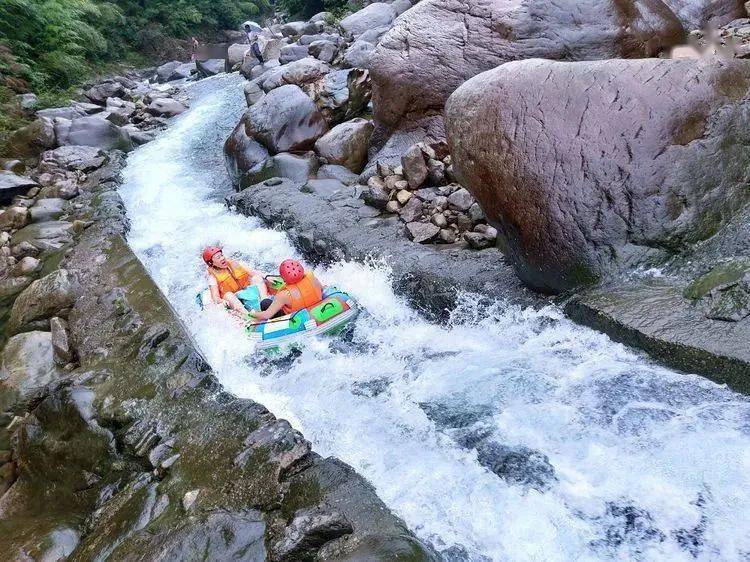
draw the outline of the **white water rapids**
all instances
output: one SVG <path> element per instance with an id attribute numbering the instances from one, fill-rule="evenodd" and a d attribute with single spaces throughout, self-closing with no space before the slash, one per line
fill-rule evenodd
<path id="1" fill-rule="evenodd" d="M 750 560 L 750 402 L 744 397 L 701 378 L 664 369 L 600 334 L 573 324 L 552 307 L 537 311 L 495 305 L 490 311 L 457 310 L 446 326 L 425 321 L 392 290 L 386 265 L 339 263 L 318 272 L 321 278 L 353 294 L 364 307 L 350 337 L 313 339 L 298 357 L 275 361 L 255 354 L 244 333 L 219 310 L 197 311 L 193 297 L 207 282 L 199 254 L 202 247 L 220 240 L 229 254 L 271 273 L 282 259 L 296 254 L 285 234 L 227 210 L 222 198 L 233 191 L 224 169 L 221 146 L 245 108 L 240 78 L 226 75 L 191 85 L 192 105 L 160 138 L 129 155 L 122 192 L 132 225 L 128 240 L 189 328 L 222 383 L 230 392 L 259 402 L 303 432 L 319 454 L 339 456 L 372 482 L 381 498 L 421 538 L 450 560 Z M 537 489 L 489 471 L 479 464 L 476 445 L 489 443 L 526 447 L 547 456 L 555 474 Z"/>

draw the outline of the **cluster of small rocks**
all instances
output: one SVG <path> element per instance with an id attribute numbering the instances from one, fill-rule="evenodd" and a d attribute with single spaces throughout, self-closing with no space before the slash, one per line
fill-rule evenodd
<path id="1" fill-rule="evenodd" d="M 443 142 L 430 145 L 419 143 L 414 145 L 403 155 L 400 166 L 393 167 L 381 163 L 377 163 L 377 174 L 369 178 L 364 196 L 369 205 L 387 212 L 397 214 L 404 223 L 408 237 L 418 243 L 433 243 L 452 244 L 462 239 L 473 249 L 482 249 L 494 246 L 498 232 L 487 224 L 484 213 L 469 191 L 456 182 L 447 145 Z"/>
<path id="2" fill-rule="evenodd" d="M 134 72 L 129 76 L 114 76 L 81 91 L 81 100 L 73 101 L 67 106 L 35 110 L 35 121 L 11 134 L 6 144 L 5 152 L 17 159 L 34 159 L 43 151 L 63 146 L 93 146 L 104 150 L 115 149 L 127 151 L 153 139 L 158 132 L 166 127 L 168 119 L 185 111 L 185 103 L 174 98 L 180 90 L 173 84 L 157 85 L 145 78 L 143 73 Z M 24 94 L 21 104 L 29 111 L 33 111 L 37 102 L 34 94 Z M 12 165 L 5 162 L 2 169 L 11 169 Z M 157 76 L 150 70 L 145 73 L 152 76 L 155 81 Z"/>

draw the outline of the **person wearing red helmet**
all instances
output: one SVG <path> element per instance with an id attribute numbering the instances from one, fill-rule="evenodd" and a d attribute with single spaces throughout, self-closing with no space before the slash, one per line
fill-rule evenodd
<path id="1" fill-rule="evenodd" d="M 297 260 L 287 259 L 282 262 L 279 268 L 280 275 L 284 281 L 285 285 L 272 299 L 264 299 L 261 303 L 260 310 L 251 310 L 249 314 L 257 320 L 267 320 L 279 315 L 291 314 L 300 310 L 316 304 L 322 300 L 322 287 L 315 277 L 312 272 L 306 272 L 301 264 Z"/>
<path id="2" fill-rule="evenodd" d="M 240 298 L 244 291 L 252 287 L 257 288 L 258 300 L 262 300 L 268 296 L 268 291 L 262 273 L 255 271 L 236 261 L 227 259 L 223 254 L 221 247 L 208 247 L 203 250 L 202 257 L 208 268 L 208 283 L 212 301 L 217 304 L 225 304 L 234 312 L 244 314 L 248 311 Z"/>

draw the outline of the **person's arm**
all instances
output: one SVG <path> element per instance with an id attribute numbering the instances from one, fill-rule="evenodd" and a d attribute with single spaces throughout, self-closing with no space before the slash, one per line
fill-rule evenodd
<path id="1" fill-rule="evenodd" d="M 220 295 L 218 284 L 216 280 L 213 276 L 210 276 L 208 282 L 211 298 L 214 304 L 221 304 L 224 302 Z"/>
<path id="2" fill-rule="evenodd" d="M 264 311 L 251 311 L 250 315 L 256 319 L 261 320 L 268 320 L 274 316 L 286 305 L 290 303 L 290 296 L 286 293 L 280 293 L 275 296 L 271 305 Z"/>

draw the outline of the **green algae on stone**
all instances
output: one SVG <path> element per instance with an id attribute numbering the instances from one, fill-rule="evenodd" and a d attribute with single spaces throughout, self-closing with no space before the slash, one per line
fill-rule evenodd
<path id="1" fill-rule="evenodd" d="M 686 298 L 693 300 L 699 300 L 716 288 L 729 283 L 733 283 L 739 281 L 747 271 L 750 271 L 750 260 L 744 259 L 737 259 L 717 266 L 691 283 L 685 289 L 683 293 Z"/>

